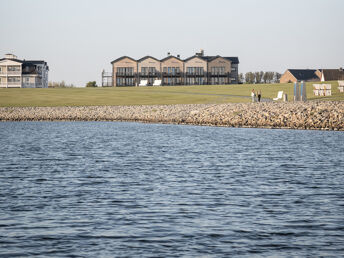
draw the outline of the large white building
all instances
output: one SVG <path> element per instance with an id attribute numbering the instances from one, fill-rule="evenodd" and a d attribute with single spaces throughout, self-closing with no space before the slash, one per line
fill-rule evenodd
<path id="1" fill-rule="evenodd" d="M 19 60 L 15 55 L 11 54 L 6 54 L 4 58 L 0 59 L 0 88 L 48 88 L 48 74 L 49 68 L 46 62 L 41 60 Z"/>

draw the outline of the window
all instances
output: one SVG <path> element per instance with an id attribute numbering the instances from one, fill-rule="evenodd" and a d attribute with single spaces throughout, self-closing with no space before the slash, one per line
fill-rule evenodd
<path id="1" fill-rule="evenodd" d="M 20 77 L 8 77 L 8 82 L 11 83 L 20 83 Z"/>
<path id="2" fill-rule="evenodd" d="M 20 66 L 8 66 L 8 71 L 12 72 L 16 72 L 20 71 Z"/>
<path id="3" fill-rule="evenodd" d="M 154 67 L 149 67 L 149 73 L 151 74 L 155 74 L 156 72 L 156 68 Z"/>

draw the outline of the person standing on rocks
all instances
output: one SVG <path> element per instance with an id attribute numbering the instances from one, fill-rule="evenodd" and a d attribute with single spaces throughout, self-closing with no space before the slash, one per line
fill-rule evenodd
<path id="1" fill-rule="evenodd" d="M 251 94 L 252 99 L 252 103 L 256 102 L 255 101 L 255 92 L 253 88 Z"/>
<path id="2" fill-rule="evenodd" d="M 257 96 L 258 98 L 258 102 L 262 101 L 261 100 L 261 90 L 258 90 Z"/>

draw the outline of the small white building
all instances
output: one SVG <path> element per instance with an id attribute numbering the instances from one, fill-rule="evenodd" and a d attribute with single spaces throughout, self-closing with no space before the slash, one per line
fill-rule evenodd
<path id="1" fill-rule="evenodd" d="M 11 54 L 6 54 L 4 58 L 0 59 L 0 88 L 48 88 L 48 74 L 49 68 L 46 62 L 41 60 L 19 60 L 15 55 Z"/>

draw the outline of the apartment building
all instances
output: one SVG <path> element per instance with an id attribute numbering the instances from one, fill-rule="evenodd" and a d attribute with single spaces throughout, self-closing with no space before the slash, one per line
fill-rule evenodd
<path id="1" fill-rule="evenodd" d="M 16 55 L 10 54 L 6 54 L 4 58 L 0 59 L 0 88 L 48 88 L 48 74 L 49 68 L 46 62 L 41 60 L 18 60 Z"/>
<path id="2" fill-rule="evenodd" d="M 102 86 L 139 86 L 143 80 L 147 81 L 147 85 L 153 85 L 156 80 L 161 81 L 161 85 L 207 85 L 238 84 L 238 71 L 239 61 L 238 57 L 205 56 L 203 50 L 200 52 L 184 60 L 181 59 L 179 55 L 175 56 L 168 54 L 168 56 L 160 60 L 150 56 L 146 56 L 140 59 L 136 60 L 130 57 L 126 56 L 121 57 L 111 62 L 112 66 L 112 74 L 102 72 Z"/>

